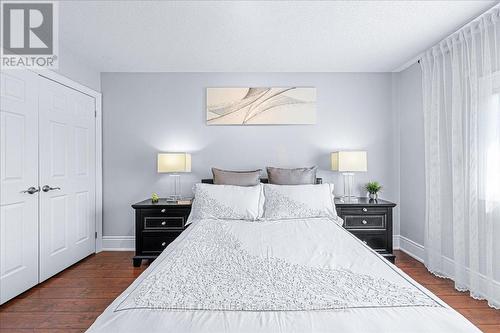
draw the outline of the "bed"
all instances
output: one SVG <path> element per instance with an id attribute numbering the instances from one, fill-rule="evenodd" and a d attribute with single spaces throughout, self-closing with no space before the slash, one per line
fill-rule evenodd
<path id="1" fill-rule="evenodd" d="M 274 209 L 281 212 L 269 214 L 262 219 L 249 219 L 247 215 L 260 214 L 267 209 L 262 203 L 263 189 L 257 189 L 260 197 L 253 202 L 247 195 L 242 204 L 238 193 L 222 194 L 228 205 L 218 205 L 214 198 L 200 192 L 195 195 L 202 210 L 196 213 L 194 203 L 190 226 L 108 307 L 87 332 L 93 333 L 118 332 L 318 332 L 480 332 L 470 322 L 404 273 L 368 247 L 343 228 L 338 218 L 329 212 L 323 216 L 306 217 L 300 216 L 287 217 L 282 208 L 286 206 L 291 214 L 305 211 L 318 215 L 317 207 L 289 206 L 298 203 L 269 192 L 265 202 L 274 202 Z M 306 196 L 299 200 L 307 201 L 312 196 Z M 235 215 L 240 218 L 235 219 L 227 218 Z"/>

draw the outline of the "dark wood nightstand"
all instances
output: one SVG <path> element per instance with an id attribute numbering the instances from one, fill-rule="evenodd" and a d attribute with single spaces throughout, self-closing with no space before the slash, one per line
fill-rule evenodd
<path id="1" fill-rule="evenodd" d="M 135 210 L 136 219 L 135 220 L 135 255 L 133 258 L 133 263 L 134 267 L 139 267 L 143 259 L 153 260 L 160 255 L 163 250 L 178 236 L 182 233 L 186 226 L 186 222 L 191 210 L 191 200 L 187 199 L 190 203 L 175 203 L 169 202 L 165 199 L 160 199 L 158 203 L 152 203 L 151 198 L 132 205 Z"/>
<path id="2" fill-rule="evenodd" d="M 371 200 L 367 198 L 358 198 L 354 201 L 344 201 L 340 198 L 335 198 L 335 202 L 337 213 L 344 221 L 344 227 L 353 234 L 360 239 L 366 244 L 389 260 L 394 263 L 395 257 L 393 253 L 392 214 L 392 210 L 397 204 L 381 199 L 375 200 Z"/>

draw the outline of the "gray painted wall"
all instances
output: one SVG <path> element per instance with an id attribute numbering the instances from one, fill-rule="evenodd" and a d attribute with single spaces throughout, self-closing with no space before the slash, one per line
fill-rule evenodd
<path id="1" fill-rule="evenodd" d="M 191 194 L 191 185 L 203 178 L 210 177 L 210 167 L 216 167 L 239 170 L 261 168 L 268 166 L 291 167 L 319 165 L 320 175 L 327 181 L 334 182 L 338 193 L 342 192 L 342 178 L 330 170 L 329 152 L 341 149 L 364 149 L 368 151 L 368 172 L 356 175 L 356 191 L 361 195 L 361 184 L 369 180 L 379 180 L 385 187 L 382 197 L 395 201 L 399 180 L 394 170 L 394 138 L 391 91 L 391 74 L 385 73 L 104 73 L 100 76 L 103 95 L 103 206 L 104 216 L 103 235 L 108 236 L 122 236 L 133 235 L 133 211 L 130 206 L 134 202 L 145 199 L 154 191 L 165 197 L 170 191 L 170 180 L 168 175 L 156 173 L 156 153 L 162 151 L 186 151 L 192 154 L 193 172 L 182 176 L 184 194 Z M 224 86 L 313 86 L 317 88 L 317 125 L 299 126 L 206 126 L 205 121 L 205 87 L 220 87 Z"/>
<path id="2" fill-rule="evenodd" d="M 421 70 L 419 65 L 415 64 L 404 71 L 397 74 L 398 88 L 398 103 L 399 127 L 400 191 L 400 232 L 401 236 L 405 237 L 419 244 L 424 245 L 425 197 L 425 178 L 424 123 L 422 107 L 422 85 Z"/>

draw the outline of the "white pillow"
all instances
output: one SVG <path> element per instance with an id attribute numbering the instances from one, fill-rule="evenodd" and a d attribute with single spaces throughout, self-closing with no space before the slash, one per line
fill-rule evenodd
<path id="1" fill-rule="evenodd" d="M 216 185 L 210 184 L 203 184 L 199 183 L 194 186 L 194 198 L 191 213 L 188 219 L 187 224 L 191 223 L 193 219 L 201 219 L 205 218 L 220 219 L 233 219 L 256 220 L 261 216 L 262 209 L 261 205 L 262 189 L 262 185 L 250 186 Z"/>
<path id="2" fill-rule="evenodd" d="M 301 185 L 281 185 L 263 184 L 264 199 L 264 204 L 263 219 L 279 219 L 300 218 L 323 217 L 337 218 L 337 213 L 335 208 L 333 191 L 334 189 L 333 184 Z"/>

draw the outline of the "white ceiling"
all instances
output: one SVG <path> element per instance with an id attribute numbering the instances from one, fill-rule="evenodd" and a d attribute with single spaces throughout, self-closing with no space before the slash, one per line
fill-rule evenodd
<path id="1" fill-rule="evenodd" d="M 170 1 L 66 1 L 60 3 L 60 43 L 87 61 L 101 72 L 208 72 L 383 72 L 392 71 L 491 7 L 499 1 L 476 1 Z"/>

